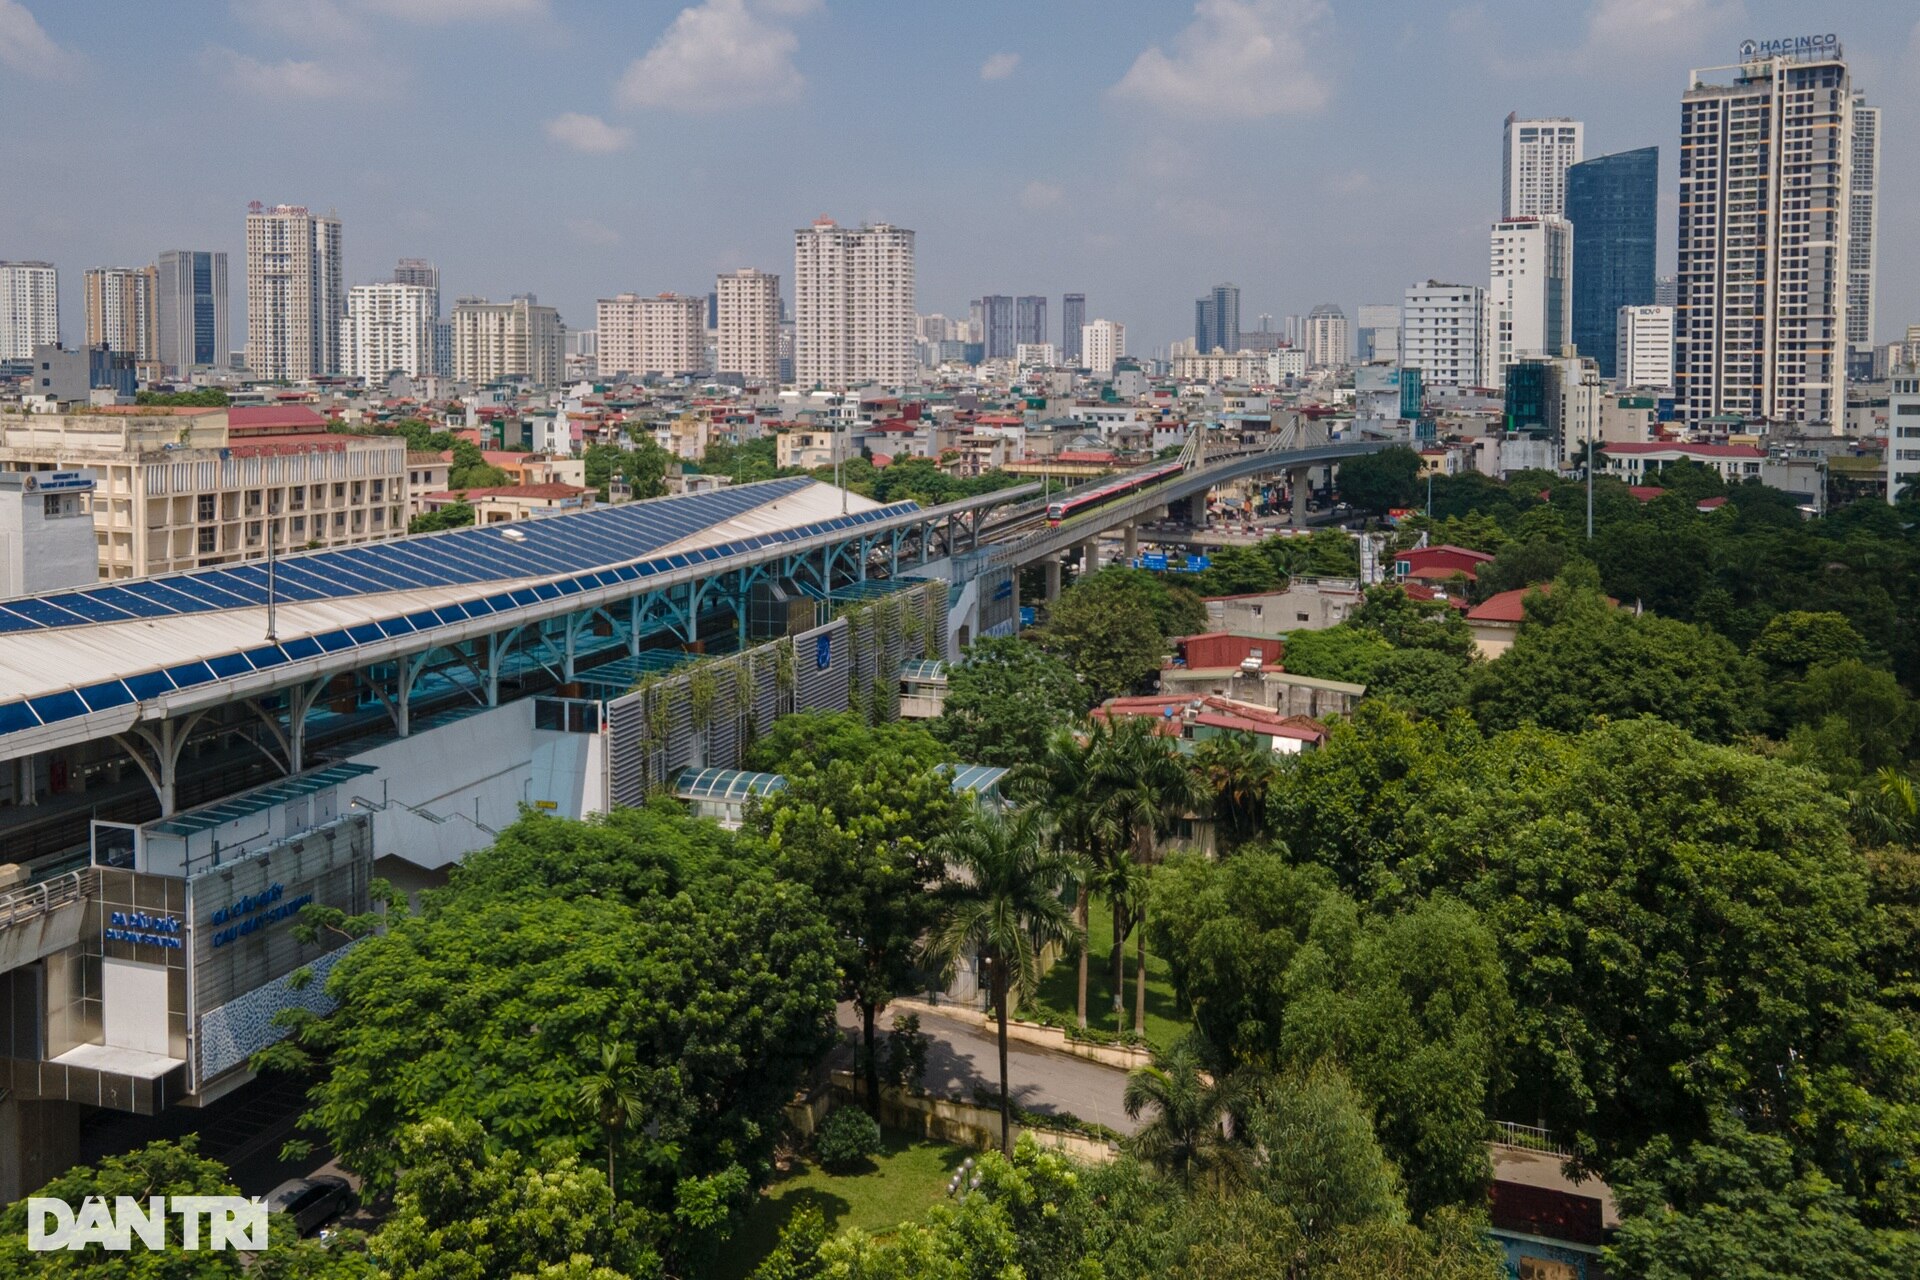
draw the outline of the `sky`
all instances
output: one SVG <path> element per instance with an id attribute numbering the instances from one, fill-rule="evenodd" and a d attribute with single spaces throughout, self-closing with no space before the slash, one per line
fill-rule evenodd
<path id="1" fill-rule="evenodd" d="M 966 0 L 166 0 L 0 0 L 0 111 L 7 179 L 0 183 L 0 259 L 48 259 L 61 268 L 63 333 L 82 336 L 81 271 L 93 265 L 144 265 L 167 247 L 229 252 L 235 348 L 244 345 L 244 210 L 251 199 L 339 212 L 349 283 L 386 279 L 401 255 L 438 262 L 444 299 L 535 292 L 575 328 L 593 324 L 593 299 L 619 292 L 707 292 L 717 272 L 750 265 L 792 276 L 792 231 L 824 213 L 845 224 L 883 220 L 916 230 L 919 311 L 961 316 L 981 293 L 1042 293 L 1085 292 L 1089 315 L 1125 322 L 1136 353 L 1190 335 L 1194 298 L 1222 279 L 1242 287 L 1242 328 L 1324 303 L 1397 302 L 1408 285 L 1428 278 L 1485 283 L 1489 224 L 1499 213 L 1501 123 L 1508 112 L 1584 119 L 1588 157 L 1654 144 L 1662 150 L 1661 270 L 1673 263 L 1678 106 L 1689 68 L 1727 65 L 1742 38 L 1837 32 L 1868 100 L 1883 106 L 1878 341 L 1920 322 L 1920 126 L 1920 10 L 1897 0 L 1830 0 L 1820 5 L 1736 0 Z"/>

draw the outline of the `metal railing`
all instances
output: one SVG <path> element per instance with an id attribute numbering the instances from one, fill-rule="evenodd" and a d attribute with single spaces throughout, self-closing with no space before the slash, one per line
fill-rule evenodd
<path id="1" fill-rule="evenodd" d="M 88 894 L 89 879 L 94 875 L 93 868 L 82 868 L 38 883 L 0 894 L 0 930 L 49 913 L 63 906 L 83 900 Z"/>
<path id="2" fill-rule="evenodd" d="M 1496 1144 L 1569 1158 L 1574 1154 L 1552 1131 L 1545 1128 L 1506 1121 L 1491 1121 L 1490 1141 Z"/>

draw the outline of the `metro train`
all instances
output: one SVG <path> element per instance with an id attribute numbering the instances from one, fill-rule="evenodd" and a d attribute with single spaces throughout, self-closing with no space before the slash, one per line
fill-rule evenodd
<path id="1" fill-rule="evenodd" d="M 1159 464 L 1112 479 L 1049 504 L 1047 514 L 1049 527 L 1056 527 L 1069 517 L 1084 512 L 1178 474 L 1184 469 L 1178 460 Z"/>

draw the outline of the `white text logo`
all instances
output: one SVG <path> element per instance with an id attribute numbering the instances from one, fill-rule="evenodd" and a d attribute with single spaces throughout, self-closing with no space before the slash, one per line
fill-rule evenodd
<path id="1" fill-rule="evenodd" d="M 118 1196 L 110 1210 L 104 1197 L 87 1197 L 77 1211 L 63 1199 L 31 1196 L 28 1201 L 28 1247 L 30 1251 L 80 1250 L 95 1244 L 111 1251 L 130 1251 L 135 1237 L 150 1251 L 167 1248 L 167 1218 L 176 1214 L 180 1220 L 180 1242 L 182 1249 L 239 1249 L 260 1251 L 268 1245 L 268 1212 L 263 1199 L 232 1196 L 191 1196 L 149 1197 L 144 1203 L 132 1197 Z"/>

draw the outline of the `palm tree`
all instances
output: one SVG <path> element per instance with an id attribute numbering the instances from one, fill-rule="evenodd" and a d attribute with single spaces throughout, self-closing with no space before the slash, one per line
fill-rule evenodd
<path id="1" fill-rule="evenodd" d="M 1099 794 L 1093 821 L 1094 831 L 1108 849 L 1130 853 L 1132 861 L 1144 865 L 1153 861 L 1158 838 L 1170 832 L 1180 818 L 1206 804 L 1204 791 L 1173 740 L 1160 734 L 1155 723 L 1144 717 L 1126 719 L 1114 726 L 1101 751 Z M 1114 973 L 1114 1013 L 1118 1020 L 1124 1007 L 1122 985 L 1125 940 L 1130 924 L 1121 895 L 1113 896 L 1114 934 L 1112 965 Z M 1143 1011 L 1145 976 L 1143 964 L 1136 975 L 1136 1005 Z M 1110 879 L 1124 883 L 1125 873 L 1109 871 Z M 1135 1032 L 1145 1031 L 1137 1018 Z"/>
<path id="2" fill-rule="evenodd" d="M 1150 1106 L 1156 1114 L 1130 1140 L 1135 1155 L 1189 1183 L 1197 1172 L 1226 1183 L 1241 1178 L 1249 1168 L 1248 1150 L 1228 1136 L 1222 1122 L 1239 1102 L 1243 1093 L 1235 1076 L 1211 1082 L 1202 1074 L 1200 1053 L 1190 1037 L 1184 1037 L 1164 1053 L 1155 1053 L 1152 1064 L 1130 1071 L 1122 1101 L 1129 1118 L 1138 1119 Z"/>
<path id="3" fill-rule="evenodd" d="M 592 1112 L 606 1132 L 609 1188 L 618 1199 L 615 1187 L 615 1144 L 618 1133 L 636 1126 L 644 1112 L 644 1080 L 632 1044 L 601 1041 L 596 1054 L 590 1054 L 591 1068 L 578 1084 L 577 1096 L 579 1105 Z"/>
<path id="4" fill-rule="evenodd" d="M 1018 802 L 1040 805 L 1049 818 L 1057 851 L 1074 861 L 1076 867 L 1074 920 L 1083 940 L 1078 953 L 1076 1021 L 1083 1030 L 1088 1024 L 1089 949 L 1084 940 L 1089 921 L 1090 891 L 1101 860 L 1093 820 L 1098 797 L 1094 789 L 1098 746 L 1108 731 L 1105 722 L 1096 721 L 1085 731 L 1062 725 L 1048 735 L 1040 759 L 1015 770 L 1003 791 Z"/>
<path id="5" fill-rule="evenodd" d="M 1029 807 L 1008 816 L 982 807 L 967 809 L 935 843 L 933 852 L 944 860 L 948 875 L 937 892 L 934 925 L 925 944 L 925 955 L 949 982 L 962 955 L 977 954 L 987 975 L 990 1002 L 997 1022 L 1003 1151 L 1012 1152 L 1007 1023 L 1009 999 L 1021 1000 L 1038 985 L 1040 953 L 1049 945 L 1072 941 L 1078 933 L 1060 894 L 1073 873 L 1071 863 L 1054 849 L 1036 809 Z"/>
<path id="6" fill-rule="evenodd" d="M 1263 826 L 1268 798 L 1279 775 L 1279 766 L 1271 750 L 1263 749 L 1252 735 L 1235 732 L 1200 742 L 1190 760 L 1207 793 L 1212 797 L 1212 811 L 1223 852 L 1237 848 L 1259 834 Z"/>
<path id="7" fill-rule="evenodd" d="M 1920 845 L 1920 785 L 1913 776 L 1884 765 L 1854 793 L 1853 802 L 1857 826 L 1876 842 L 1909 846 Z"/>

